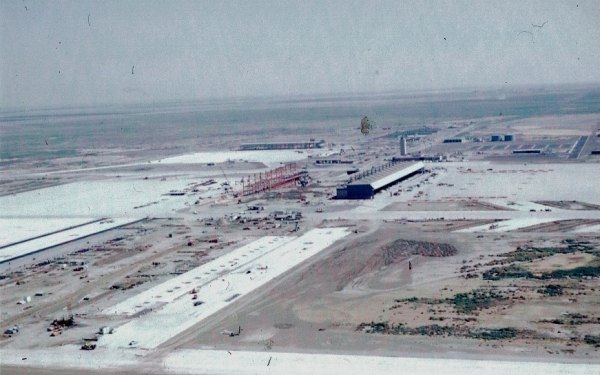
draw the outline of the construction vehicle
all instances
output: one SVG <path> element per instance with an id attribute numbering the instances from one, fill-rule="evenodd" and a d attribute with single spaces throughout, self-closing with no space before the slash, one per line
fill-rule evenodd
<path id="1" fill-rule="evenodd" d="M 241 332 L 241 326 L 238 326 L 238 330 L 237 332 L 233 331 L 225 330 L 221 332 L 224 335 L 226 335 L 230 337 L 239 336 Z"/>

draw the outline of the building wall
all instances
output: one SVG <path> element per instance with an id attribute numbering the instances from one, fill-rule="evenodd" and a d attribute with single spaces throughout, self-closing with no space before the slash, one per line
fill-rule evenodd
<path id="1" fill-rule="evenodd" d="M 317 142 L 301 142 L 279 143 L 260 143 L 244 144 L 240 145 L 240 150 L 266 150 L 289 149 L 303 149 L 322 148 L 326 142 L 322 141 L 319 141 Z"/>
<path id="2" fill-rule="evenodd" d="M 336 193 L 336 199 L 347 199 L 348 192 L 346 187 L 338 187 Z"/>
<path id="3" fill-rule="evenodd" d="M 366 184 L 364 185 L 348 185 L 346 189 L 347 189 L 347 199 L 371 199 L 374 195 L 374 191 L 371 185 Z"/>
<path id="4" fill-rule="evenodd" d="M 353 160 L 333 159 L 317 159 L 316 161 L 315 159 L 315 164 L 353 164 Z"/>

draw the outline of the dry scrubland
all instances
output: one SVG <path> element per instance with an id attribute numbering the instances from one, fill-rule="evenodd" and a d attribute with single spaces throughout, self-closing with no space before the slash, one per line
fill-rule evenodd
<path id="1" fill-rule="evenodd" d="M 208 144 L 199 144 L 185 156 L 162 150 L 114 150 L 88 158 L 83 168 L 70 158 L 16 164 L 22 170 L 17 179 L 2 168 L 2 222 L 12 230 L 1 235 L 2 245 L 92 220 L 131 219 L 137 222 L 79 239 L 0 265 L 0 299 L 3 336 L 0 340 L 3 373 L 77 373 L 81 370 L 120 373 L 203 372 L 202 363 L 190 363 L 188 355 L 206 356 L 205 365 L 223 353 L 255 351 L 277 366 L 278 353 L 330 354 L 338 356 L 357 355 L 396 357 L 427 357 L 598 364 L 600 343 L 600 191 L 595 183 L 600 177 L 600 166 L 589 150 L 597 147 L 598 114 L 517 119 L 496 117 L 438 122 L 427 125 L 429 135 L 409 143 L 409 152 L 443 153 L 447 161 L 427 164 L 427 172 L 390 187 L 368 201 L 331 200 L 337 186 L 347 179 L 346 165 L 316 166 L 319 150 L 268 154 L 229 162 L 223 152 L 207 154 Z M 263 285 L 232 298 L 224 308 L 204 318 L 199 312 L 211 297 L 200 275 L 162 293 L 176 297 L 152 296 L 160 304 L 134 307 L 135 314 L 114 313 L 115 306 L 207 264 L 206 277 L 228 291 L 230 279 L 261 277 L 285 263 L 273 254 L 249 262 L 238 259 L 219 265 L 227 255 L 268 235 L 292 241 L 317 228 L 347 228 L 347 233 L 325 249 L 291 267 Z M 365 170 L 397 154 L 396 129 L 376 129 L 366 138 L 352 125 L 343 132 L 323 130 L 297 137 L 324 136 L 331 145 L 324 151 L 355 160 L 354 166 Z M 111 333 L 97 334 L 100 328 L 109 326 L 117 337 L 120 328 L 133 326 L 167 310 L 174 303 L 179 303 L 192 324 L 178 333 L 160 332 L 167 339 L 151 350 L 135 339 L 115 350 L 109 346 Z M 240 190 L 240 178 L 295 159 L 312 176 L 307 188 L 293 187 L 235 199 L 230 192 Z M 494 133 L 515 133 L 518 141 L 499 144 L 473 140 Z M 227 145 L 244 143 L 244 136 L 229 136 L 209 146 L 225 150 Z M 542 155 L 512 156 L 512 149 L 544 147 Z M 300 220 L 275 220 L 275 211 L 300 211 Z M 442 139 L 454 136 L 473 137 L 464 144 L 443 144 Z M 298 359 L 282 356 L 278 372 Z M 307 240 L 290 254 L 318 245 Z M 309 357 L 317 364 L 326 357 Z M 143 334 L 162 328 L 156 324 Z"/>

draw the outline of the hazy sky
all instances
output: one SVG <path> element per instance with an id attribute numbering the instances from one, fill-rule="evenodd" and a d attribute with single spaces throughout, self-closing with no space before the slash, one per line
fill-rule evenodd
<path id="1" fill-rule="evenodd" d="M 62 106 L 200 99 L 216 97 L 345 93 L 391 90 L 403 90 L 582 82 L 600 82 L 600 1 L 327 1 L 56 1 L 0 0 L 0 108 L 19 107 Z"/>

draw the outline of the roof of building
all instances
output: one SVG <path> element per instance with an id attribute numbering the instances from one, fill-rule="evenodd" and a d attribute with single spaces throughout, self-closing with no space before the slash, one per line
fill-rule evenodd
<path id="1" fill-rule="evenodd" d="M 257 145 L 277 145 L 298 144 L 321 144 L 325 143 L 325 140 L 317 140 L 313 141 L 300 141 L 280 142 L 264 142 L 246 143 L 242 143 L 241 146 L 245 146 L 252 145 L 252 146 Z"/>
<path id="2" fill-rule="evenodd" d="M 406 162 L 396 163 L 389 167 L 354 181 L 353 181 L 347 185 L 370 185 L 375 190 L 387 185 L 399 179 L 424 168 L 423 162 L 419 161 L 417 162 Z"/>

